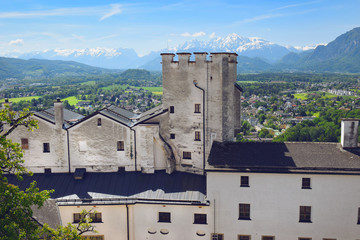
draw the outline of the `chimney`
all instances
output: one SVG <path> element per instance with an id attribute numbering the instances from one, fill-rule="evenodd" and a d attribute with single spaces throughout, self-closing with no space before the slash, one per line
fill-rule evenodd
<path id="1" fill-rule="evenodd" d="M 56 102 L 54 104 L 54 110 L 55 120 L 55 124 L 58 128 L 62 128 L 64 119 L 63 112 L 63 104 L 60 99 L 61 98 L 57 98 Z"/>
<path id="2" fill-rule="evenodd" d="M 357 148 L 358 146 L 358 127 L 359 121 L 360 119 L 348 118 L 350 119 L 341 119 L 341 144 L 342 148 Z"/>
<path id="3" fill-rule="evenodd" d="M 10 103 L 8 98 L 5 98 L 5 100 L 3 104 L 2 103 L 2 108 L 5 108 L 6 106 L 6 104 L 11 112 L 12 110 L 12 103 L 11 101 Z"/>

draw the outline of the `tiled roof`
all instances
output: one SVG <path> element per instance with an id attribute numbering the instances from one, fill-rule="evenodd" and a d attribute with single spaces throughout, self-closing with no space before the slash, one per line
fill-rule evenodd
<path id="1" fill-rule="evenodd" d="M 75 112 L 71 111 L 67 109 L 63 108 L 63 111 L 64 123 L 68 123 L 75 122 L 84 118 L 84 116 Z M 44 119 L 54 124 L 55 124 L 55 118 L 54 111 L 54 107 L 41 111 L 37 112 L 34 112 L 34 115 Z"/>
<path id="2" fill-rule="evenodd" d="M 350 150 L 343 150 L 338 143 L 322 143 L 300 142 L 274 143 L 270 142 L 248 142 L 244 143 L 232 142 L 228 142 L 224 143 L 214 142 L 209 157 L 208 162 L 210 166 L 209 169 L 217 168 L 220 169 L 235 169 L 244 171 L 285 172 L 297 172 L 301 171 L 318 172 L 360 174 L 360 149 Z"/>
<path id="3" fill-rule="evenodd" d="M 153 174 L 145 174 L 138 172 L 123 172 L 101 173 L 85 173 L 84 178 L 80 180 L 74 180 L 74 173 L 33 174 L 33 177 L 25 176 L 23 181 L 18 182 L 15 176 L 8 176 L 9 182 L 18 185 L 21 189 L 25 189 L 34 180 L 38 183 L 37 186 L 40 190 L 51 189 L 55 189 L 55 191 L 51 196 L 61 204 L 66 205 L 83 204 L 102 204 L 106 203 L 119 204 L 134 202 L 154 202 L 158 203 L 167 202 L 179 202 L 183 204 L 190 204 L 194 203 L 201 204 L 205 204 L 206 186 L 206 180 L 204 176 L 180 172 L 175 172 L 171 174 L 166 174 L 165 171 L 158 171 Z"/>

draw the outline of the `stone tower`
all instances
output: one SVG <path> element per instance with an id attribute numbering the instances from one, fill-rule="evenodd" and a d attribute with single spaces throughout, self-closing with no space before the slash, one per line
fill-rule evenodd
<path id="1" fill-rule="evenodd" d="M 167 53 L 162 53 L 163 91 L 163 106 L 168 109 L 167 117 L 163 118 L 160 127 L 160 132 L 165 141 L 170 145 L 173 151 L 176 162 L 176 170 L 193 172 L 202 174 L 211 148 L 212 142 L 216 140 L 221 142 L 228 141 L 233 141 L 235 133 L 239 132 L 240 126 L 240 105 L 241 89 L 236 83 L 237 53 L 212 53 L 209 61 L 207 58 L 207 53 L 198 52 L 193 55 L 195 55 L 195 61 L 190 61 L 191 53 L 177 53 L 178 57 L 178 61 L 174 61 L 175 54 Z"/>

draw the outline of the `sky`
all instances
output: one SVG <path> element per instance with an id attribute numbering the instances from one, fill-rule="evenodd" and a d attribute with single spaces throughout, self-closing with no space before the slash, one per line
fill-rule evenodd
<path id="1" fill-rule="evenodd" d="M 107 48 L 132 48 L 141 56 L 157 50 L 175 47 L 179 44 L 195 39 L 208 41 L 217 37 L 225 37 L 232 33 L 247 37 L 259 37 L 271 42 L 285 46 L 305 46 L 329 43 L 338 36 L 356 27 L 360 27 L 360 0 L 275 0 L 181 0 L 177 1 L 147 0 L 140 1 L 76 0 L 0 0 L 0 56 L 12 52 L 22 53 L 50 49 L 78 49 L 102 47 Z"/>

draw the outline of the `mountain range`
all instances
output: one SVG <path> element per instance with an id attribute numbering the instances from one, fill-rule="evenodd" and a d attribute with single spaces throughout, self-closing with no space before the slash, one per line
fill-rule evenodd
<path id="1" fill-rule="evenodd" d="M 20 59 L 34 59 L 72 61 L 97 67 L 112 69 L 118 69 L 139 68 L 156 71 L 161 71 L 161 61 L 160 52 L 236 52 L 238 55 L 238 73 L 255 72 L 295 72 L 299 71 L 304 72 L 337 72 L 360 73 L 360 28 L 355 28 L 341 35 L 331 42 L 326 45 L 320 45 L 313 49 L 307 50 L 291 47 L 286 47 L 255 37 L 249 38 L 240 36 L 234 33 L 223 38 L 219 37 L 208 41 L 202 41 L 194 40 L 186 42 L 172 49 L 153 52 L 140 58 L 133 49 L 117 48 L 119 49 L 105 48 L 79 49 L 57 49 L 44 51 L 32 52 L 16 56 Z M 0 71 L 4 69 L 3 63 L 5 59 L 0 60 Z M 99 68 L 94 68 L 94 72 L 100 71 Z"/>

